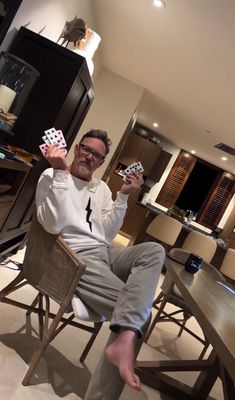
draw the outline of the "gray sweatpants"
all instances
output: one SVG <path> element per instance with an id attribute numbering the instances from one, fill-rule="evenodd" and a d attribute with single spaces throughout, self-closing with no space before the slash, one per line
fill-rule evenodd
<path id="1" fill-rule="evenodd" d="M 143 328 L 151 312 L 153 298 L 161 271 L 165 254 L 163 247 L 156 243 L 149 242 L 130 247 L 110 249 L 105 247 L 101 247 L 97 249 L 85 250 L 79 253 L 80 257 L 86 262 L 86 269 L 83 275 L 76 292 L 84 303 L 92 310 L 101 315 L 105 316 L 111 321 L 110 326 L 111 330 L 117 332 L 120 327 L 129 328 L 137 332 L 140 337 L 143 333 Z M 118 400 L 124 385 L 116 367 L 110 365 L 110 364 L 103 355 L 93 375 L 89 385 L 85 400 Z M 109 343 L 115 339 L 116 334 L 112 333 L 108 342 Z"/>

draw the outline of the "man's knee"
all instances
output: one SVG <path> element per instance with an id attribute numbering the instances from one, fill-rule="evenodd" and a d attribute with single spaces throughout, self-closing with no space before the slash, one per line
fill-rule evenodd
<path id="1" fill-rule="evenodd" d="M 148 264 L 155 265 L 156 269 L 162 268 L 164 262 L 165 256 L 165 251 L 164 247 L 160 244 L 156 242 L 145 242 L 138 245 L 136 246 L 139 246 L 139 251 L 140 257 L 143 261 L 143 257 L 147 263 Z"/>
<path id="2" fill-rule="evenodd" d="M 150 253 L 156 255 L 163 260 L 164 260 L 165 255 L 165 251 L 164 247 L 160 244 L 156 242 L 145 242 L 138 245 L 136 246 L 140 246 L 141 251 L 149 254 Z"/>

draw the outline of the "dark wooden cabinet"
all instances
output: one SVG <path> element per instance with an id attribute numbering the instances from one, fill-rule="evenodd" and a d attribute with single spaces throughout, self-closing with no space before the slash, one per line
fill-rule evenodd
<path id="1" fill-rule="evenodd" d="M 144 176 L 148 178 L 156 173 L 155 168 L 157 164 L 157 161 L 162 151 L 161 147 L 156 143 L 152 142 L 146 138 L 138 135 L 130 130 L 123 145 L 119 150 L 118 154 L 115 154 L 111 162 L 111 168 L 109 171 L 109 176 L 108 183 L 113 195 L 113 199 L 115 199 L 117 191 L 120 190 L 122 183 L 122 178 L 114 173 L 115 170 L 119 163 L 127 166 L 136 161 L 140 161 L 144 168 Z M 135 238 L 146 217 L 146 209 L 140 209 L 136 204 L 141 192 L 141 188 L 138 192 L 131 193 L 128 200 L 128 207 L 121 230 L 125 234 L 133 238 Z"/>
<path id="2" fill-rule="evenodd" d="M 85 58 L 27 29 L 22 27 L 19 31 L 9 51 L 11 53 L 21 58 L 34 67 L 39 71 L 40 76 L 25 103 L 14 129 L 14 136 L 11 140 L 11 143 L 32 153 L 40 155 L 40 151 L 38 146 L 42 141 L 43 131 L 53 126 L 62 129 L 69 149 L 86 114 L 94 96 L 94 92 L 92 82 L 88 70 Z"/>
<path id="3" fill-rule="evenodd" d="M 150 180 L 156 183 L 159 182 L 172 156 L 172 154 L 162 149 L 160 153 L 156 159 L 156 161 L 149 174 L 148 177 Z"/>
<path id="4" fill-rule="evenodd" d="M 30 171 L 30 168 L 24 165 L 20 164 L 15 161 L 11 160 L 1 159 L 0 162 L 0 174 L 1 178 L 0 183 L 0 228 L 1 232 L 0 237 L 2 236 L 3 227 L 9 213 L 12 208 L 25 181 Z"/>
<path id="5" fill-rule="evenodd" d="M 51 127 L 54 127 L 63 131 L 69 150 L 87 113 L 94 97 L 94 91 L 91 78 L 88 70 L 85 58 L 27 29 L 22 27 L 17 34 L 11 46 L 8 51 L 26 61 L 39 71 L 40 77 L 28 97 L 19 116 L 14 129 L 14 135 L 10 140 L 9 144 L 19 147 L 29 152 L 40 156 L 40 159 L 28 173 L 18 192 L 16 200 L 10 209 L 0 228 L 0 254 L 14 247 L 16 251 L 21 244 L 30 226 L 34 202 L 35 191 L 38 179 L 43 170 L 49 166 L 40 153 L 39 146 L 42 142 L 43 131 Z"/>

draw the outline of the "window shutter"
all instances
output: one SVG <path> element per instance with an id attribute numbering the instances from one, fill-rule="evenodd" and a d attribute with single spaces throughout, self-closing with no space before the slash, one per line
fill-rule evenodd
<path id="1" fill-rule="evenodd" d="M 175 203 L 189 177 L 192 170 L 195 165 L 197 158 L 184 151 L 181 151 L 174 164 L 156 200 L 157 203 L 162 205 L 168 208 L 172 207 Z"/>
<path id="2" fill-rule="evenodd" d="M 213 229 L 213 227 L 217 226 L 225 211 L 235 191 L 235 177 L 231 174 L 224 172 L 209 199 L 206 205 L 203 210 L 203 211 L 198 220 L 199 223 L 209 228 Z"/>

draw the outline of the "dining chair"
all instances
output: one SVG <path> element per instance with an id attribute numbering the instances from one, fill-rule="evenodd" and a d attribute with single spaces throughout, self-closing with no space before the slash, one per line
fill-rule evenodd
<path id="1" fill-rule="evenodd" d="M 174 245 L 177 239 L 182 228 L 182 223 L 179 221 L 165 214 L 158 214 L 148 226 L 146 230 L 147 235 L 153 238 L 159 242 L 165 247 L 165 248 L 167 252 L 170 248 L 170 247 Z"/>
<path id="2" fill-rule="evenodd" d="M 93 343 L 101 328 L 103 322 L 103 318 L 97 314 L 89 312 L 79 298 L 74 297 L 74 292 L 85 269 L 85 264 L 59 235 L 54 235 L 49 233 L 44 230 L 37 220 L 36 215 L 34 215 L 29 233 L 25 255 L 22 267 L 16 278 L 0 291 L 0 301 L 26 310 L 27 318 L 34 312 L 38 317 L 38 333 L 39 339 L 38 348 L 33 355 L 31 361 L 30 365 L 22 382 L 23 385 L 28 385 L 33 374 L 49 343 L 67 326 L 72 326 L 90 332 L 91 336 L 86 345 L 80 358 L 81 363 L 84 361 Z M 19 290 L 25 285 L 29 285 L 36 289 L 37 293 L 31 304 L 26 304 L 8 296 Z M 89 321 L 92 316 L 94 324 L 87 324 L 82 322 L 82 320 Z M 51 312 L 51 305 L 53 305 L 53 311 L 57 303 L 57 311 Z M 81 321 L 75 319 L 75 314 Z"/>
<path id="3" fill-rule="evenodd" d="M 230 281 L 234 284 L 235 282 L 235 249 L 229 248 L 228 248 L 226 252 L 220 268 L 220 271 L 225 278 L 226 279 Z"/>
<path id="4" fill-rule="evenodd" d="M 183 249 L 196 254 L 203 258 L 203 260 L 209 263 L 210 263 L 216 251 L 217 247 L 217 243 L 215 239 L 208 235 L 202 233 L 195 230 L 191 230 L 193 231 L 190 231 L 183 243 L 181 247 Z"/>
<path id="5" fill-rule="evenodd" d="M 184 330 L 190 334 L 204 345 L 203 350 L 200 356 L 201 358 L 205 354 L 208 344 L 206 338 L 202 338 L 186 326 L 187 322 L 192 315 L 191 310 L 185 302 L 177 286 L 172 284 L 171 278 L 167 272 L 161 286 L 161 291 L 153 303 L 153 308 L 157 309 L 158 311 L 152 322 L 145 338 L 145 342 L 147 342 L 155 326 L 159 322 L 168 322 L 170 321 L 176 323 L 180 328 L 178 335 L 179 338 Z M 218 270 L 209 263 L 211 261 L 215 253 L 217 245 L 215 240 L 210 237 L 209 236 L 196 231 L 190 231 L 190 232 L 183 243 L 181 249 L 188 257 L 191 253 L 195 253 L 203 258 L 203 263 L 207 263 L 221 279 L 223 277 Z M 171 312 L 166 312 L 165 307 L 168 302 L 177 308 Z M 171 249 L 172 253 L 175 249 Z"/>

